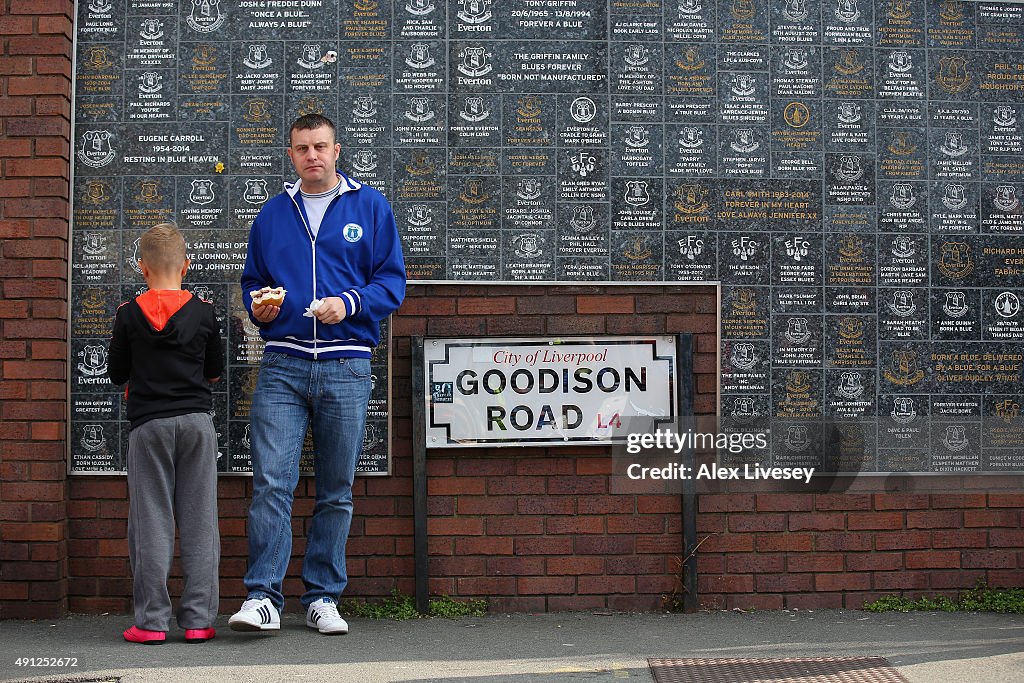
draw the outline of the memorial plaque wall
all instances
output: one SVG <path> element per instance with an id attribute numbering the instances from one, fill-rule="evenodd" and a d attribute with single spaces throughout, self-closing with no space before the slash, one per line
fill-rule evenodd
<path id="1" fill-rule="evenodd" d="M 247 469 L 247 409 L 261 342 L 242 312 L 237 282 L 249 225 L 261 206 L 292 173 L 284 153 L 286 127 L 297 114 L 320 111 L 337 121 L 343 170 L 383 191 L 394 204 L 411 279 L 466 281 L 720 281 L 722 285 L 722 414 L 851 423 L 824 467 L 849 471 L 1024 471 L 1018 415 L 1024 335 L 1024 4 L 910 0 L 94 0 L 78 4 L 73 249 L 72 470 L 120 470 L 125 439 L 119 399 L 104 378 L 104 347 L 114 306 L 143 286 L 133 261 L 137 237 L 150 224 L 173 217 L 185 231 L 195 263 L 189 285 L 214 300 L 223 319 L 230 374 L 217 400 L 224 472 Z M 380 358 L 363 468 L 379 472 L 387 450 L 387 366 Z M 772 453 L 779 463 L 803 462 L 801 429 L 781 429 Z"/>

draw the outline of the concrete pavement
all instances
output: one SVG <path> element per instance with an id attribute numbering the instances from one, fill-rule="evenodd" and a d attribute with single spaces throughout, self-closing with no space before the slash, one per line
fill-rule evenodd
<path id="1" fill-rule="evenodd" d="M 652 681 L 647 658 L 724 657 L 813 657 L 884 656 L 910 683 L 1019 683 L 1024 680 L 1024 615 L 953 613 L 876 614 L 842 610 L 770 612 L 714 612 L 693 614 L 629 614 L 600 612 L 529 615 L 490 615 L 478 618 L 412 620 L 403 622 L 351 619 L 350 635 L 327 637 L 306 628 L 300 615 L 285 614 L 280 633 L 250 634 L 230 632 L 224 615 L 218 622 L 218 638 L 201 645 L 185 645 L 182 631 L 172 631 L 163 646 L 125 644 L 119 634 L 131 622 L 128 616 L 72 616 L 55 620 L 0 621 L 0 681 L 81 681 L 207 683 L 230 681 L 248 683 L 289 681 L 341 683 L 456 681 L 460 683 L 518 683 L 568 681 Z M 75 658 L 78 666 L 17 666 L 17 658 Z"/>

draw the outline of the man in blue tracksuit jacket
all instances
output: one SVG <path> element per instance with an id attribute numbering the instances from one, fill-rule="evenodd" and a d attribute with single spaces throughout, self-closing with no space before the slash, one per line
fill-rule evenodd
<path id="1" fill-rule="evenodd" d="M 228 620 L 231 629 L 243 631 L 278 630 L 284 600 L 282 585 L 291 554 L 291 511 L 304 435 L 311 424 L 315 448 L 316 499 L 302 570 L 307 626 L 326 634 L 347 634 L 348 625 L 335 606 L 347 583 L 345 547 L 352 517 L 352 484 L 361 447 L 371 386 L 369 354 L 379 340 L 379 322 L 400 306 L 405 293 L 405 268 L 393 210 L 381 193 L 335 170 L 340 151 L 332 121 L 320 115 L 305 115 L 291 125 L 288 155 L 300 179 L 267 202 L 252 225 L 242 281 L 243 299 L 266 344 L 250 414 L 252 445 L 253 497 L 249 512 L 249 565 L 244 581 L 249 594 L 241 609 Z M 287 293 L 282 305 L 254 305 L 250 293 L 265 287 L 283 287 Z"/>

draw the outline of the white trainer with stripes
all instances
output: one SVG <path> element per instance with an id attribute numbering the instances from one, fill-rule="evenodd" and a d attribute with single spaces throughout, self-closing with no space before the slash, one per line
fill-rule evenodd
<path id="1" fill-rule="evenodd" d="M 338 635 L 347 634 L 349 629 L 347 622 L 341 617 L 334 602 L 327 598 L 321 598 L 309 605 L 307 609 L 306 626 L 312 628 L 317 629 L 320 633 L 330 635 Z"/>
<path id="2" fill-rule="evenodd" d="M 230 628 L 235 631 L 267 631 L 280 629 L 280 615 L 269 598 L 260 598 L 248 599 L 243 603 L 239 611 L 230 617 L 228 623 Z"/>

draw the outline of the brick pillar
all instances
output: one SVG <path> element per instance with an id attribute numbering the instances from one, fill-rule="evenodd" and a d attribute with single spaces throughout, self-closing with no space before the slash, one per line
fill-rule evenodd
<path id="1" fill-rule="evenodd" d="M 74 3 L 69 0 L 0 0 L 0 618 L 55 617 L 67 610 L 67 487 L 66 474 L 68 257 L 71 108 L 71 61 Z"/>

